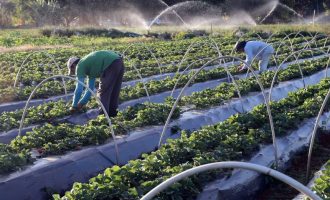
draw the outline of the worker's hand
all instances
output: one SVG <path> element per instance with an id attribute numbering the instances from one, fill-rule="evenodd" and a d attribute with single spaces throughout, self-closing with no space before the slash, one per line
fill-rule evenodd
<path id="1" fill-rule="evenodd" d="M 239 72 L 240 72 L 246 69 L 245 65 L 240 65 L 239 68 Z"/>
<path id="2" fill-rule="evenodd" d="M 86 104 L 78 103 L 77 105 L 77 109 L 80 110 L 82 110 L 85 105 Z"/>
<path id="3" fill-rule="evenodd" d="M 69 112 L 70 110 L 70 114 L 74 114 L 78 109 L 75 107 L 70 107 Z"/>

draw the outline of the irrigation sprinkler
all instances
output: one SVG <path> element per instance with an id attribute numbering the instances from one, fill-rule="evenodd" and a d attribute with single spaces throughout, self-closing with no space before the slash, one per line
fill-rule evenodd
<path id="1" fill-rule="evenodd" d="M 176 8 L 177 8 L 184 5 L 191 3 L 192 2 L 188 1 L 186 2 L 176 3 L 176 4 L 169 6 L 165 3 L 167 7 L 167 8 L 163 10 L 154 18 L 153 19 L 149 24 L 147 28 L 147 30 L 150 30 L 154 23 L 162 16 L 169 11 L 172 11 L 184 25 L 188 30 L 191 30 L 190 26 L 184 21 L 180 15 L 178 15 L 178 13 L 173 9 Z"/>
<path id="2" fill-rule="evenodd" d="M 157 186 L 150 191 L 139 200 L 150 200 L 154 198 L 158 194 L 173 184 L 183 179 L 196 174 L 211 170 L 223 169 L 232 168 L 236 168 L 254 171 L 270 176 L 279 180 L 285 183 L 294 188 L 300 192 L 304 194 L 313 200 L 322 200 L 321 198 L 308 188 L 302 184 L 290 177 L 280 172 L 264 166 L 250 163 L 242 162 L 226 161 L 228 162 L 219 162 L 207 164 L 195 167 L 182 172 L 168 179 Z"/>
<path id="3" fill-rule="evenodd" d="M 61 80 L 67 79 L 72 80 L 80 84 L 90 92 L 95 98 L 97 102 L 101 107 L 108 122 L 113 140 L 114 140 L 115 149 L 116 153 L 116 163 L 119 164 L 119 152 L 115 136 L 111 121 L 111 120 L 104 106 L 100 100 L 94 92 L 94 91 L 89 88 L 86 84 L 73 77 L 68 76 L 64 75 L 56 75 L 49 77 L 40 82 L 34 89 L 30 95 L 26 103 L 24 108 L 22 117 L 20 123 L 19 129 L 18 136 L 21 136 L 21 132 L 23 127 L 24 121 L 29 103 L 39 87 L 40 87 L 46 82 L 52 79 L 61 78 L 63 79 Z"/>
<path id="4" fill-rule="evenodd" d="M 264 87 L 256 74 L 253 68 L 244 61 L 241 59 L 236 57 L 230 56 L 221 56 L 223 57 L 216 58 L 206 63 L 200 68 L 198 69 L 194 75 L 190 78 L 186 84 L 181 90 L 178 97 L 177 97 L 171 110 L 168 116 L 165 124 L 162 131 L 158 145 L 159 149 L 163 141 L 163 139 L 173 113 L 177 106 L 180 99 L 181 99 L 182 95 L 185 90 L 200 72 L 207 66 L 211 63 L 220 59 L 233 59 L 238 61 L 244 64 L 250 69 L 258 84 L 260 88 L 266 105 L 267 111 L 269 118 L 272 135 L 273 144 L 274 148 L 275 162 L 275 167 L 278 168 L 278 154 L 275 131 L 272 116 L 268 99 L 266 96 Z"/>
<path id="5" fill-rule="evenodd" d="M 325 98 L 320 109 L 317 117 L 314 126 L 312 134 L 310 141 L 309 149 L 308 154 L 307 167 L 306 178 L 306 182 L 307 182 L 310 176 L 310 172 L 311 170 L 310 168 L 312 155 L 313 147 L 315 140 L 316 134 L 318 127 L 319 122 L 322 114 L 325 108 L 330 96 L 330 89 L 329 89 Z"/>
<path id="6" fill-rule="evenodd" d="M 28 55 L 24 60 L 20 66 L 18 71 L 15 77 L 14 88 L 17 86 L 17 82 L 22 69 L 23 68 L 25 64 L 31 56 L 37 53 L 43 53 L 52 60 L 54 64 L 57 68 L 60 74 L 62 73 L 62 71 L 60 67 L 56 61 L 53 55 L 52 55 L 45 51 L 35 51 L 37 52 L 33 52 Z M 65 82 L 63 78 L 62 79 L 62 83 L 64 87 L 64 90 L 66 98 L 67 98 L 67 87 Z"/>

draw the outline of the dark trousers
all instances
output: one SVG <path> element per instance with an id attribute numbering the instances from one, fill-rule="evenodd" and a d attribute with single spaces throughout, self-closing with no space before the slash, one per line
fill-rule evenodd
<path id="1" fill-rule="evenodd" d="M 101 75 L 100 79 L 100 83 L 98 91 L 98 95 L 99 97 L 110 117 L 113 117 L 117 115 L 117 110 L 119 102 L 119 96 L 125 68 L 124 65 L 122 58 L 115 60 L 109 67 L 105 69 Z M 103 113 L 102 111 L 99 113 Z"/>

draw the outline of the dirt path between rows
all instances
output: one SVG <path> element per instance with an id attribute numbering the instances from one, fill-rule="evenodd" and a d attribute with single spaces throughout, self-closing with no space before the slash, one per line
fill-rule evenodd
<path id="1" fill-rule="evenodd" d="M 7 48 L 7 47 L 0 46 L 0 53 L 16 52 L 21 51 L 31 51 L 44 50 L 60 48 L 71 48 L 74 46 L 70 45 L 43 45 L 39 46 L 27 45 L 24 45 L 20 46 Z"/>

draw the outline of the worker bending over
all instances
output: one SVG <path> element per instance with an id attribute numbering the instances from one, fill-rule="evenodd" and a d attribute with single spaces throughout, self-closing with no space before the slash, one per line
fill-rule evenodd
<path id="1" fill-rule="evenodd" d="M 69 75 L 76 75 L 78 80 L 84 83 L 86 77 L 88 77 L 88 87 L 93 91 L 95 87 L 95 79 L 100 77 L 100 82 L 98 91 L 98 95 L 107 112 L 110 117 L 113 117 L 117 115 L 117 110 L 119 102 L 119 97 L 124 71 L 124 65 L 122 57 L 116 53 L 112 51 L 103 50 L 93 52 L 87 55 L 81 59 L 77 57 L 72 57 L 68 60 L 67 65 L 69 71 Z M 90 100 L 91 93 L 86 89 L 82 99 L 83 85 L 77 83 L 74 93 L 72 107 L 70 108 L 70 112 L 73 113 L 81 109 Z M 103 114 L 102 108 L 100 110 L 99 114 Z"/>
<path id="2" fill-rule="evenodd" d="M 274 53 L 274 48 L 270 45 L 264 42 L 260 41 L 239 41 L 241 42 L 237 42 L 234 48 L 237 52 L 245 52 L 246 56 L 246 60 L 245 61 L 247 65 L 251 65 L 252 62 L 255 58 L 255 60 L 259 60 L 259 71 L 262 72 L 266 70 L 268 66 L 269 61 L 271 57 Z M 248 68 L 245 64 L 241 66 L 239 70 L 241 71 L 247 68 Z"/>

